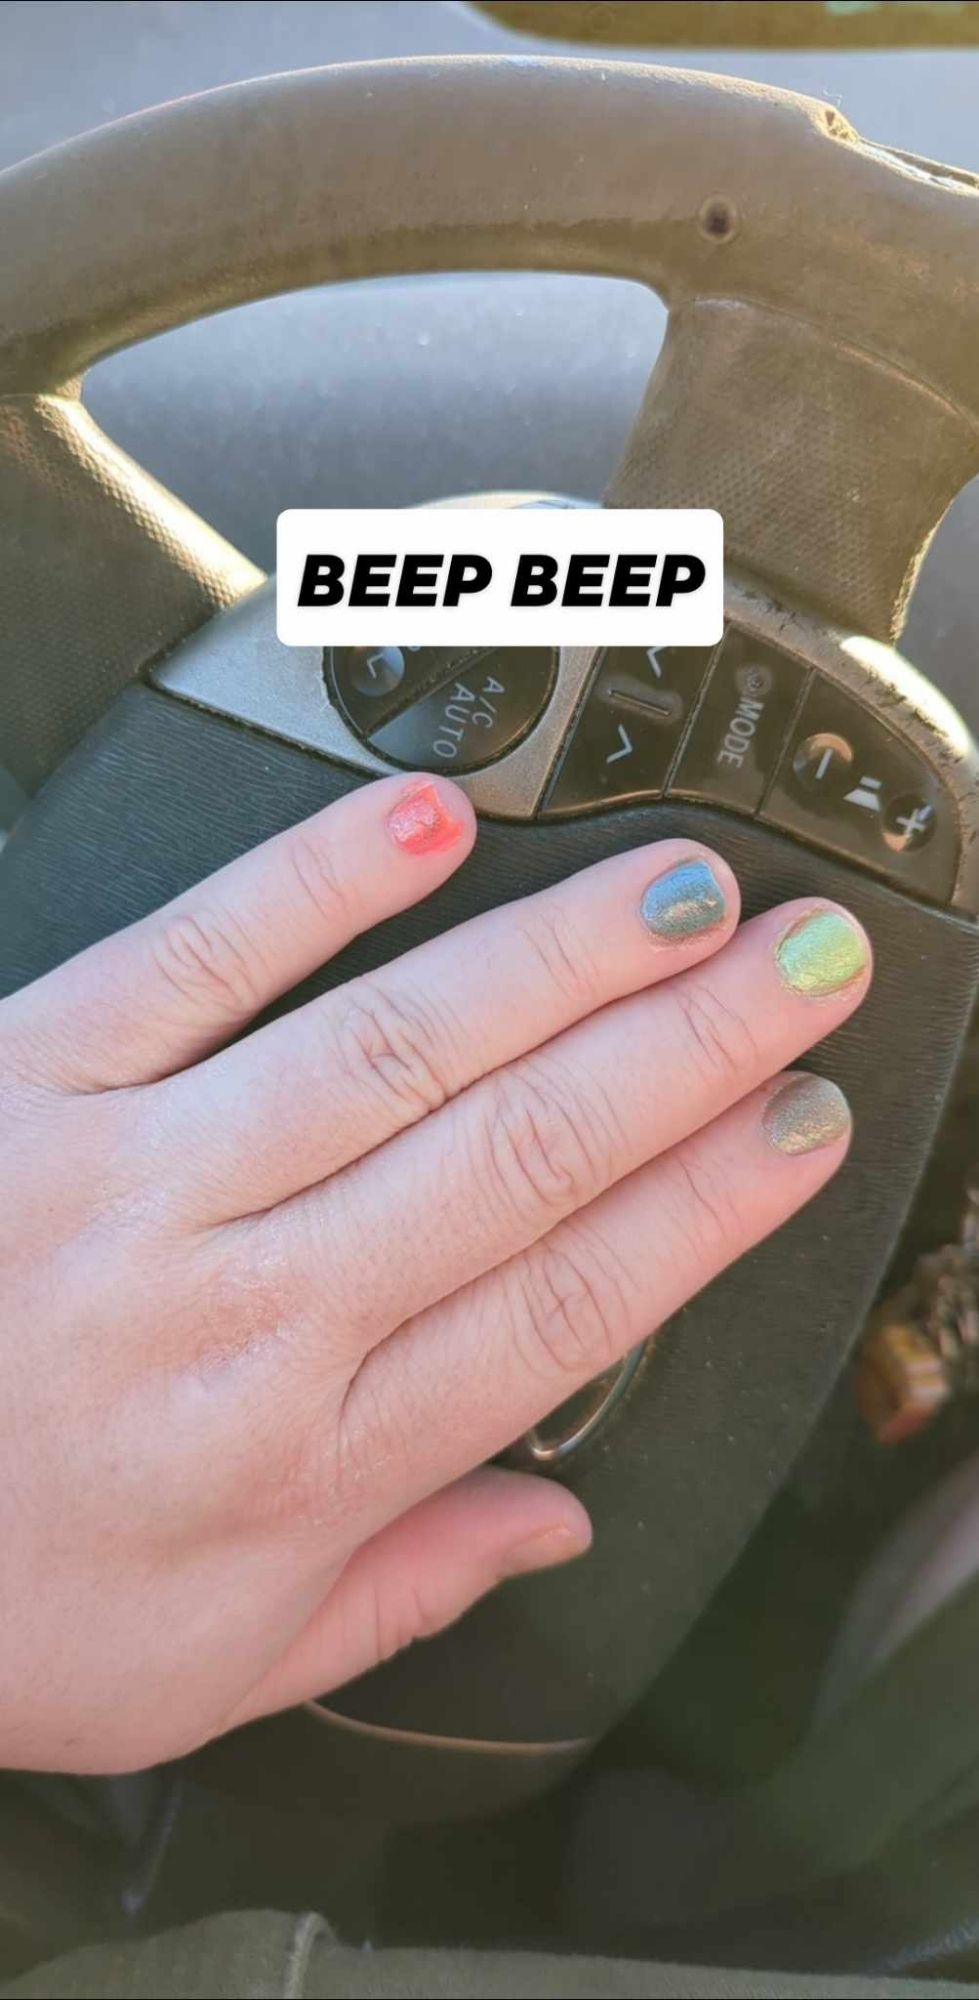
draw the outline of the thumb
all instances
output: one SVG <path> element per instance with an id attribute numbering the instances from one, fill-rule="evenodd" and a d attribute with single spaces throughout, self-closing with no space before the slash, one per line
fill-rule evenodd
<path id="1" fill-rule="evenodd" d="M 563 1562 L 588 1550 L 592 1528 L 582 1504 L 565 1488 L 534 1476 L 486 1466 L 432 1496 L 389 1525 L 357 1551 L 306 1626 L 225 1726 L 231 1727 L 322 1694 L 363 1673 L 417 1639 L 432 1636 L 459 1618 L 471 1605 L 504 1579 Z"/>

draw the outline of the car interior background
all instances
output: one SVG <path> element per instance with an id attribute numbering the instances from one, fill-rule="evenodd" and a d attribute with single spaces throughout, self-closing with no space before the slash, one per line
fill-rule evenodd
<path id="1" fill-rule="evenodd" d="M 875 1174 L 894 1189 L 875 1302 L 819 1407 L 792 1411 L 792 1368 L 782 1384 L 784 1468 L 757 1502 L 740 1550 L 662 1659 L 581 1757 L 552 1756 L 577 1729 L 537 1727 L 563 1676 L 558 1645 L 538 1701 L 500 1680 L 494 1701 L 524 1711 L 518 1741 L 545 1745 L 532 1777 L 501 1784 L 478 1729 L 455 1724 L 449 1760 L 434 1749 L 444 1710 L 464 1718 L 464 1651 L 429 1670 L 422 1647 L 411 1684 L 371 1675 L 318 1733 L 299 1712 L 251 1727 L 177 1766 L 117 1779 L 4 1777 L 0 1968 L 7 1974 L 93 1936 L 137 1936 L 225 1908 L 319 1908 L 349 1941 L 571 1949 L 717 1966 L 979 1978 L 979 1029 L 972 1020 L 926 1161 L 901 1161 L 892 1129 L 880 1127 Z M 85 379 L 85 406 L 111 439 L 242 552 L 251 583 L 274 569 L 275 519 L 284 507 L 415 506 L 452 495 L 557 496 L 566 503 L 630 502 L 629 467 L 617 473 L 665 333 L 666 307 L 638 281 L 550 269 L 460 268 L 305 287 L 217 312 L 107 355 Z M 5 1 L 0 7 L 0 168 L 158 103 L 277 73 L 404 56 L 586 56 L 607 67 L 634 61 L 769 84 L 822 100 L 874 147 L 962 171 L 979 172 L 979 5 L 711 4 L 334 4 Z M 918 572 L 900 650 L 979 735 L 979 480 L 955 497 Z M 169 734 L 146 824 L 193 817 L 212 780 L 212 736 L 191 744 L 191 723 L 221 728 L 223 674 L 190 652 L 138 695 L 167 709 Z M 967 972 L 926 965 L 937 935 L 908 921 L 906 967 L 917 1005 L 890 989 L 894 1084 L 937 1118 L 946 1082 L 928 1009 Z M 769 1291 L 749 1274 L 740 1308 L 775 1345 L 788 1296 L 800 1328 L 820 1317 L 818 1259 Z M 68 918 L 30 947 L 11 841 L 3 990 L 67 948 Z M 293 741 L 271 724 L 261 751 L 289 818 L 319 797 Z M 49 787 L 49 853 L 99 802 L 98 789 L 59 794 Z M 35 789 L 28 763 L 0 772 L 0 822 L 9 834 Z M 95 787 L 125 762 L 133 721 L 104 745 Z M 108 881 L 92 923 L 122 921 L 129 891 Z M 860 1210 L 849 1241 L 823 1240 L 826 1259 L 860 1259 Z M 723 1512 L 727 1459 L 697 1474 Z M 500 827 L 513 852 L 529 857 L 540 829 Z M 739 1390 L 749 1406 L 758 1386 L 750 1353 Z M 615 1458 L 616 1412 L 595 1449 Z M 481 171 L 507 181 L 502 150 Z M 335 662 L 330 695 L 343 711 L 344 689 Z M 654 453 L 644 500 L 660 498 Z M 249 782 L 229 753 L 225 782 Z M 815 860 L 813 883 L 843 862 Z M 605 1637 L 628 1656 L 629 1629 Z M 245 628 L 230 622 L 230 660 Z M 637 1629 L 646 1584 L 634 1581 Z"/>

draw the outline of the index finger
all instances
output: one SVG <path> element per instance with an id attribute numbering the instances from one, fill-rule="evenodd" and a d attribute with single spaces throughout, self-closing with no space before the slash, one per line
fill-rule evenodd
<path id="1" fill-rule="evenodd" d="M 0 1005 L 0 1043 L 22 1070 L 65 1090 L 95 1091 L 154 1081 L 200 1060 L 363 932 L 430 894 L 466 859 L 475 838 L 474 811 L 462 791 L 449 781 L 421 774 L 389 778 L 365 785 L 255 848 L 147 917 L 81 953 Z"/>

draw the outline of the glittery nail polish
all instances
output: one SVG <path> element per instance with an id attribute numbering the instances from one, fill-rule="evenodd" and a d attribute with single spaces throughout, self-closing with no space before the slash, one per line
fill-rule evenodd
<path id="1" fill-rule="evenodd" d="M 831 1081 L 817 1076 L 797 1075 L 781 1082 L 769 1098 L 763 1114 L 762 1124 L 767 1138 L 780 1152 L 790 1155 L 804 1154 L 833 1143 L 847 1133 L 851 1122 L 849 1108 L 843 1092 Z"/>
<path id="2" fill-rule="evenodd" d="M 404 793 L 387 817 L 387 829 L 392 839 L 401 850 L 412 855 L 436 854 L 453 845 L 463 831 L 463 822 L 453 817 L 435 786 L 429 783 L 420 783 Z"/>
<path id="3" fill-rule="evenodd" d="M 797 920 L 777 941 L 774 956 L 781 979 L 794 991 L 810 998 L 832 995 L 850 984 L 868 969 L 870 955 L 863 933 L 853 921 L 835 909 L 817 909 Z"/>
<path id="4" fill-rule="evenodd" d="M 647 929 L 655 938 L 669 942 L 683 942 L 717 926 L 724 920 L 727 910 L 724 893 L 708 863 L 697 858 L 679 864 L 651 882 L 644 891 L 640 904 L 640 916 Z"/>

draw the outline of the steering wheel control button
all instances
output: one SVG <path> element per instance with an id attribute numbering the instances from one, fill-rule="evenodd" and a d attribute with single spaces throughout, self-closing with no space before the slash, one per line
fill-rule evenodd
<path id="1" fill-rule="evenodd" d="M 750 814 L 756 813 L 776 765 L 810 671 L 790 657 L 751 639 L 748 635 L 730 628 L 716 658 L 703 699 L 670 784 L 670 791 Z"/>
<path id="2" fill-rule="evenodd" d="M 676 752 L 713 656 L 710 648 L 646 647 L 609 650 L 602 659 L 575 724 L 542 809 L 542 817 L 553 818 L 664 793 Z"/>
<path id="3" fill-rule="evenodd" d="M 326 649 L 324 664 L 328 690 L 344 716 L 359 735 L 366 735 L 441 676 L 452 671 L 454 660 L 443 649 L 389 646 L 385 647 L 340 647 Z"/>
<path id="4" fill-rule="evenodd" d="M 843 737 L 822 731 L 808 737 L 798 746 L 793 758 L 793 772 L 801 789 L 826 798 L 841 794 L 850 781 L 849 775 L 853 762 L 853 748 Z"/>
<path id="5" fill-rule="evenodd" d="M 761 813 L 762 819 L 891 878 L 912 893 L 938 901 L 947 901 L 954 888 L 960 845 L 956 809 L 939 776 L 914 748 L 862 703 L 814 674 Z"/>
<path id="6" fill-rule="evenodd" d="M 550 649 L 503 648 L 481 653 L 467 668 L 458 672 L 450 654 L 442 654 L 446 677 L 430 692 L 403 709 L 379 729 L 370 729 L 369 740 L 376 751 L 387 759 L 413 767 L 457 773 L 473 770 L 495 761 L 515 746 L 535 724 L 547 703 L 555 680 L 556 658 Z"/>
<path id="7" fill-rule="evenodd" d="M 888 847 L 897 854 L 912 852 L 930 840 L 938 824 L 937 809 L 931 800 L 908 793 L 892 800 L 885 810 L 882 825 L 883 837 Z"/>
<path id="8" fill-rule="evenodd" d="M 349 678 L 352 689 L 372 701 L 393 693 L 401 686 L 405 676 L 405 653 L 401 647 L 389 646 L 379 649 L 355 649 L 351 662 Z"/>

